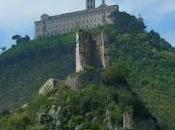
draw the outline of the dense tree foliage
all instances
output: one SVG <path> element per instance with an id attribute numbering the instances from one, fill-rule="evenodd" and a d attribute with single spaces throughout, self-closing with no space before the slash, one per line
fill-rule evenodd
<path id="1" fill-rule="evenodd" d="M 135 33 L 142 32 L 144 31 L 146 27 L 143 22 L 143 19 L 141 18 L 137 18 L 134 16 L 132 16 L 124 12 L 118 12 L 116 11 L 112 13 L 111 16 L 112 17 L 114 22 L 115 22 L 115 27 L 117 30 L 115 31 L 122 33 Z"/>
<path id="2" fill-rule="evenodd" d="M 6 49 L 6 46 L 2 46 L 4 47 L 1 47 L 1 49 L 3 52 L 6 51 L 7 47 Z"/>
<path id="3" fill-rule="evenodd" d="M 12 40 L 15 40 L 17 45 L 22 43 L 25 44 L 23 43 L 28 43 L 30 41 L 30 37 L 27 35 L 24 37 L 23 37 L 19 35 L 13 35 L 12 38 Z"/>
<path id="4" fill-rule="evenodd" d="M 158 48 L 159 49 L 171 50 L 172 48 L 172 46 L 170 44 L 160 37 L 160 35 L 153 30 L 151 30 L 148 34 L 148 40 L 149 38 L 148 43 L 154 47 Z"/>
<path id="5" fill-rule="evenodd" d="M 129 74 L 129 66 L 126 61 L 125 63 L 123 60 L 119 59 L 118 62 L 113 65 L 105 70 L 103 74 L 104 82 L 108 85 L 117 85 L 115 84 L 120 85 L 118 84 L 122 85 L 127 86 L 127 80 L 126 78 Z"/>
<path id="6" fill-rule="evenodd" d="M 75 54 L 74 45 L 74 35 L 70 34 L 70 35 L 54 37 L 41 40 L 30 41 L 30 44 L 19 44 L 8 50 L 0 56 L 0 74 L 1 72 L 0 81 L 0 103 L 1 105 L 0 110 L 3 110 L 5 108 L 9 109 L 13 109 L 20 104 L 25 102 L 32 97 L 32 95 L 36 93 L 40 86 L 49 78 L 59 78 L 63 79 L 69 74 L 73 72 L 75 67 L 74 58 L 74 52 Z"/>

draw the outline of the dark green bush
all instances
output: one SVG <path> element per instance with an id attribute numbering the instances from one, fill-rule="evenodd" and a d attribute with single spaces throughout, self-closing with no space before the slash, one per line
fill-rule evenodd
<path id="1" fill-rule="evenodd" d="M 109 85 L 117 85 L 115 86 L 120 85 L 127 85 L 127 77 L 129 74 L 129 66 L 127 62 L 120 60 L 119 60 L 110 67 L 105 70 L 103 74 L 103 78 L 105 83 Z"/>

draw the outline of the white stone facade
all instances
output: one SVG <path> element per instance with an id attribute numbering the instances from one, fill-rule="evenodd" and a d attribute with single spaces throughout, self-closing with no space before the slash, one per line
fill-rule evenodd
<path id="1" fill-rule="evenodd" d="M 96 8 L 94 8 L 94 4 L 95 0 L 87 0 L 86 5 L 86 10 L 80 11 L 64 14 L 54 16 L 50 16 L 46 14 L 42 15 L 40 21 L 35 22 L 35 38 L 40 38 L 58 35 L 59 34 L 63 34 L 76 31 L 80 29 L 89 29 L 94 28 L 100 25 L 108 24 L 112 23 L 111 18 L 110 20 L 109 15 L 115 10 L 117 10 L 118 12 L 119 8 L 118 5 L 106 6 L 108 5 L 103 4 L 100 6 Z M 91 4 L 87 1 L 92 1 L 92 3 Z"/>

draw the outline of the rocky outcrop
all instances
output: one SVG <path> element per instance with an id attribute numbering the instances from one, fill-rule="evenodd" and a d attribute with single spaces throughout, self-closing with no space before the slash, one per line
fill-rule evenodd
<path id="1" fill-rule="evenodd" d="M 100 73 L 98 72 L 92 72 L 88 71 L 90 72 L 86 71 L 88 72 L 84 72 L 73 74 L 68 76 L 65 82 L 65 85 L 69 87 L 73 90 L 78 90 L 84 87 L 89 84 L 96 84 L 98 85 L 102 83 L 102 78 L 100 77 Z"/>
<path id="2" fill-rule="evenodd" d="M 81 86 L 82 84 L 80 76 L 81 77 L 79 74 L 75 74 L 73 75 L 69 75 L 66 80 L 66 86 L 70 87 L 72 90 L 78 90 Z"/>
<path id="3" fill-rule="evenodd" d="M 59 85 L 62 85 L 63 83 L 63 81 L 56 79 L 48 79 L 45 83 L 39 90 L 38 95 L 45 96 L 51 92 L 55 89 L 57 89 L 55 88 Z"/>
<path id="4" fill-rule="evenodd" d="M 89 84 L 98 84 L 96 85 L 102 84 L 103 81 L 102 80 L 101 75 L 99 71 L 88 71 L 84 72 L 76 73 L 70 75 L 64 80 L 52 79 L 48 79 L 45 83 L 39 90 L 38 95 L 43 96 L 45 96 L 51 92 L 55 89 L 57 89 L 57 87 L 62 86 L 67 87 L 73 90 L 78 90 L 84 87 Z"/>

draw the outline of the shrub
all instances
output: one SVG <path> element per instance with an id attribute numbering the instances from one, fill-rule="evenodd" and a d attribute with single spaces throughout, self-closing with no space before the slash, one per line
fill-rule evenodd
<path id="1" fill-rule="evenodd" d="M 114 64 L 110 67 L 105 70 L 103 74 L 103 78 L 104 82 L 108 85 L 116 85 L 114 86 L 121 85 L 127 85 L 127 79 L 126 79 L 129 73 L 129 67 L 127 62 L 120 60 Z"/>
<path id="2" fill-rule="evenodd" d="M 133 33 L 144 32 L 144 31 L 146 27 L 144 23 L 142 18 L 137 18 L 134 16 L 132 16 L 128 14 L 125 12 L 118 12 L 116 11 L 112 13 L 111 17 L 113 18 L 114 24 L 116 28 L 116 31 L 120 33 Z"/>

